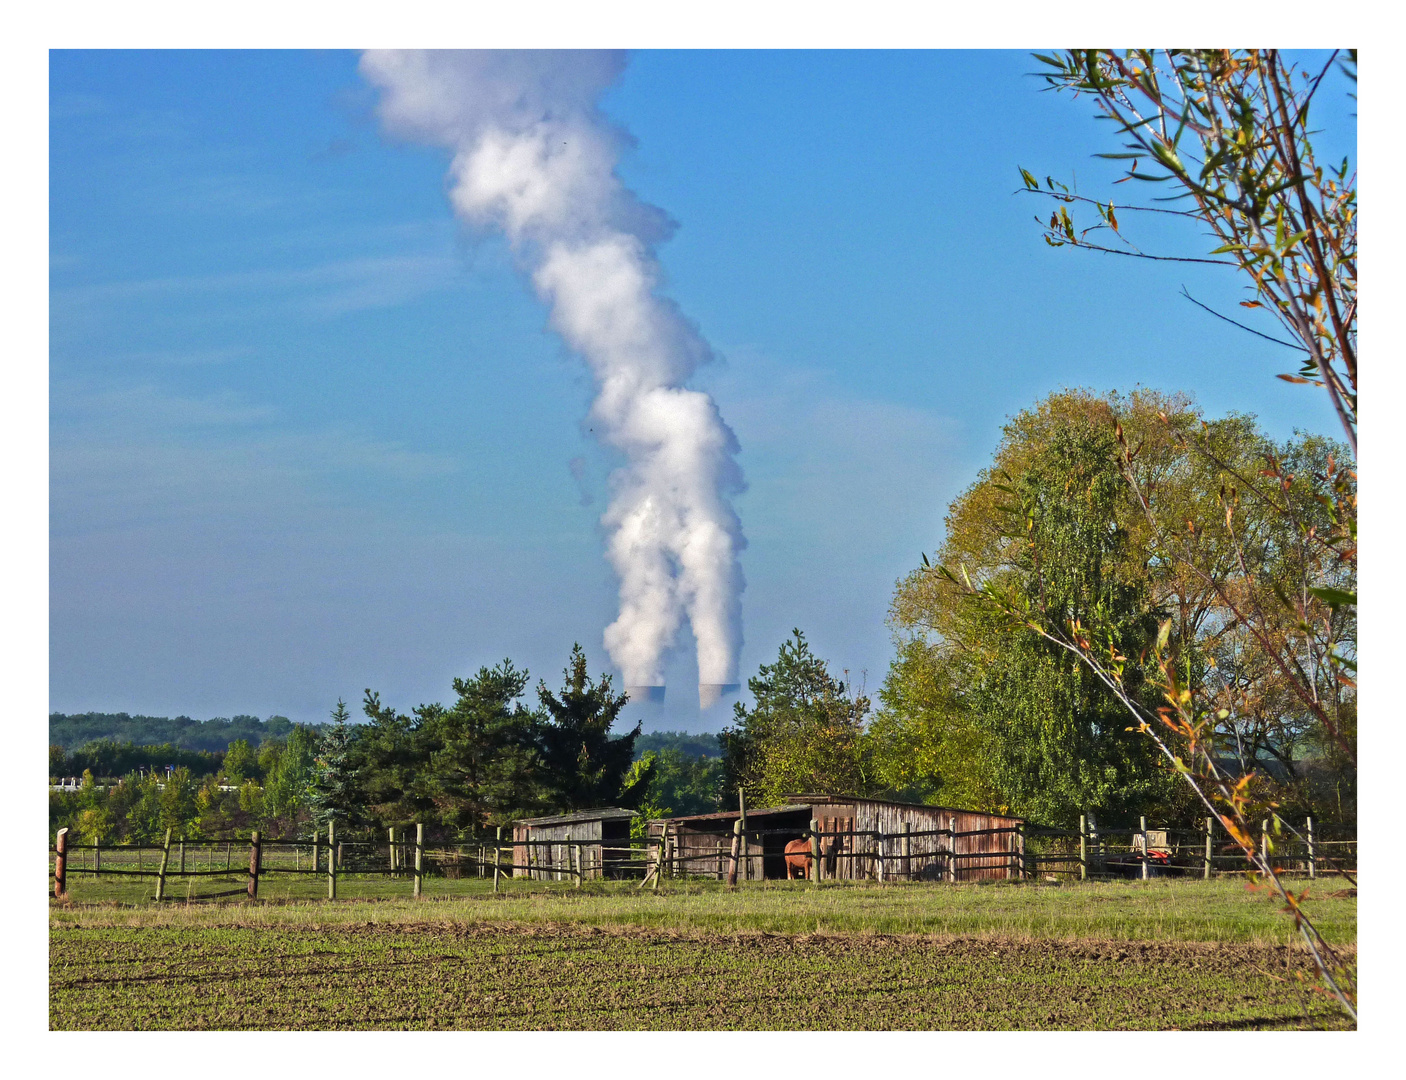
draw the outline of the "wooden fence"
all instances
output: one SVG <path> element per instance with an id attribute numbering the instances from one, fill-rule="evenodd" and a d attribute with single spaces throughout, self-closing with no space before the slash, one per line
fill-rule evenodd
<path id="1" fill-rule="evenodd" d="M 254 832 L 248 840 L 174 840 L 169 828 L 161 845 L 70 844 L 67 829 L 58 830 L 52 850 L 54 895 L 65 897 L 69 875 L 107 875 L 154 880 L 154 900 L 164 900 L 174 879 L 187 882 L 186 900 L 203 900 L 238 895 L 257 900 L 261 877 L 270 874 L 325 876 L 328 899 L 336 899 L 339 876 L 380 875 L 407 879 L 412 897 L 422 896 L 425 875 L 492 877 L 496 893 L 503 878 L 520 869 L 529 880 L 584 880 L 640 878 L 640 888 L 665 878 L 710 877 L 737 884 L 739 865 L 750 866 L 752 845 L 768 836 L 796 837 L 796 829 L 748 829 L 737 821 L 729 850 L 681 855 L 669 827 L 659 836 L 612 846 L 597 840 L 511 840 L 499 828 L 492 843 L 426 845 L 423 824 L 414 825 L 414 839 L 392 827 L 385 842 L 338 841 L 333 825 L 309 838 L 273 839 Z M 879 881 L 962 881 L 965 861 L 979 859 L 986 868 L 998 853 L 957 851 L 958 838 L 1007 834 L 1006 877 L 1013 880 L 1068 876 L 1083 879 L 1117 876 L 1149 877 L 1170 874 L 1207 877 L 1246 869 L 1244 854 L 1209 817 L 1201 829 L 1151 829 L 1143 819 L 1137 829 L 1096 827 L 1082 817 L 1078 831 L 1028 825 L 964 832 L 948 829 L 900 831 L 823 830 L 813 820 L 803 836 L 809 842 L 808 879 L 842 876 Z M 1268 847 L 1276 870 L 1313 876 L 1356 870 L 1356 838 L 1327 839 L 1308 818 L 1300 830 L 1279 818 L 1263 822 L 1260 841 Z M 238 888 L 195 894 L 193 884 L 206 878 L 242 879 Z M 853 860 L 854 873 L 839 876 L 834 869 L 839 860 Z M 526 848 L 526 863 L 514 864 L 513 847 Z M 920 852 L 916 841 L 933 840 Z"/>
<path id="2" fill-rule="evenodd" d="M 1199 828 L 1151 828 L 1144 817 L 1135 828 L 1112 828 L 1096 825 L 1084 814 L 1076 830 L 1026 826 L 1025 877 L 1075 877 L 1080 878 L 1179 876 L 1208 878 L 1221 873 L 1242 873 L 1249 867 L 1243 850 L 1214 818 L 1206 817 Z M 1255 838 L 1277 872 L 1313 878 L 1357 870 L 1357 842 L 1354 830 L 1338 827 L 1326 830 L 1307 817 L 1298 825 L 1277 816 L 1263 821 Z"/>

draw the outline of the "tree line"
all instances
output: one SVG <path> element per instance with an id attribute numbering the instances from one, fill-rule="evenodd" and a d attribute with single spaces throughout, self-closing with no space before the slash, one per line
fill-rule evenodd
<path id="1" fill-rule="evenodd" d="M 152 746 L 168 744 L 180 750 L 222 753 L 231 741 L 242 739 L 257 747 L 266 739 L 287 737 L 294 725 L 287 717 L 275 715 L 261 721 L 257 716 L 244 714 L 198 721 L 184 715 L 173 718 L 111 713 L 90 712 L 81 714 L 51 713 L 49 717 L 49 746 L 74 748 L 105 740 Z"/>
<path id="2" fill-rule="evenodd" d="M 508 660 L 453 683 L 455 698 L 450 704 L 423 704 L 403 714 L 368 688 L 362 701 L 365 723 L 353 724 L 345 702 L 338 702 L 327 725 L 288 725 L 287 735 L 229 741 L 223 754 L 100 740 L 71 751 L 50 747 L 51 776 L 83 776 L 79 791 L 51 791 L 50 828 L 70 827 L 77 842 L 152 842 L 168 828 L 193 839 L 241 836 L 256 828 L 275 835 L 299 835 L 334 818 L 343 836 L 383 834 L 385 827 L 423 821 L 441 839 L 469 839 L 522 817 L 611 805 L 640 810 L 645 816 L 716 809 L 721 791 L 721 764 L 712 737 L 656 734 L 644 738 L 648 748 L 637 754 L 641 728 L 611 734 L 628 697 L 614 692 L 610 675 L 590 678 L 585 652 L 574 646 L 559 691 L 538 683 L 535 708 L 527 706 L 528 674 Z"/>

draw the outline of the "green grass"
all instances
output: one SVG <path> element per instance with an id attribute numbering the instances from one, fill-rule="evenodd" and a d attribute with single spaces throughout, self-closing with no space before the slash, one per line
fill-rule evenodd
<path id="1" fill-rule="evenodd" d="M 819 888 L 788 882 L 748 883 L 731 892 L 716 882 L 665 885 L 658 894 L 626 883 L 589 884 L 579 890 L 553 883 L 511 881 L 493 896 L 490 881 L 427 879 L 423 901 L 411 900 L 409 882 L 379 878 L 339 883 L 339 902 L 328 903 L 314 892 L 301 899 L 296 889 L 309 879 L 289 876 L 262 882 L 259 903 L 184 903 L 182 888 L 168 885 L 168 904 L 151 902 L 152 888 L 106 877 L 71 886 L 71 904 L 52 906 L 55 925 L 176 926 L 334 924 L 353 921 L 400 925 L 424 921 L 556 922 L 731 932 L 807 933 L 822 932 L 1005 936 L 1014 938 L 1236 942 L 1286 945 L 1296 938 L 1291 922 L 1265 893 L 1249 891 L 1243 879 L 1136 881 L 1055 885 L 998 883 L 967 885 L 825 883 Z M 1308 910 L 1330 943 L 1353 944 L 1356 932 L 1356 899 L 1327 895 L 1342 890 L 1341 882 L 1319 881 L 1311 888 Z"/>
<path id="2" fill-rule="evenodd" d="M 429 880 L 425 900 L 411 900 L 407 881 L 369 879 L 361 884 L 384 895 L 335 902 L 287 897 L 256 902 L 152 903 L 150 886 L 132 901 L 112 894 L 133 884 L 110 878 L 51 907 L 50 1003 L 53 1028 L 459 1028 L 850 1029 L 1233 1028 L 1342 1026 L 1337 1014 L 1312 987 L 1312 971 L 1287 919 L 1264 894 L 1249 892 L 1241 880 L 979 885 L 750 883 L 731 892 L 713 882 L 667 884 L 658 894 L 626 884 L 561 885 L 516 880 L 495 897 L 488 882 Z M 1309 906 L 1327 936 L 1355 963 L 1356 898 L 1322 896 Z M 1314 893 L 1342 891 L 1341 883 L 1319 882 Z"/>

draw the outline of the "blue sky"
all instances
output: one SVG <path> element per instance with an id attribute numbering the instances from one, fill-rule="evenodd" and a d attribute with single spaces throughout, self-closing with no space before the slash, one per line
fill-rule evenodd
<path id="1" fill-rule="evenodd" d="M 583 421 L 593 392 L 584 367 L 560 345 L 500 239 L 463 233 L 445 201 L 444 154 L 383 139 L 353 53 L 52 53 L 50 64 L 50 708 L 212 716 L 244 712 L 314 720 L 369 685 L 400 707 L 449 697 L 449 679 L 506 656 L 555 683 L 573 640 L 603 669 L 602 629 L 615 616 L 615 586 L 598 531 L 610 464 Z M 603 105 L 636 140 L 619 174 L 679 225 L 660 251 L 669 293 L 720 356 L 697 377 L 738 435 L 748 490 L 735 501 L 745 531 L 744 678 L 798 625 L 833 666 L 881 683 L 892 650 L 884 620 L 894 581 L 940 543 L 944 509 L 991 456 L 1006 417 L 1060 387 L 1189 389 L 1208 412 L 1255 411 L 1272 434 L 1336 430 L 1325 400 L 1272 378 L 1292 357 L 1195 309 L 1178 290 L 1228 312 L 1243 295 L 1233 272 L 1047 249 L 1032 218 L 1042 204 L 1016 194 L 1018 165 L 1106 194 L 1108 136 L 1084 102 L 1042 93 L 1024 52 L 637 52 Z M 717 730 L 728 710 L 700 714 L 684 688 L 649 725 Z M 1159 250 L 1200 251 L 1194 232 L 1140 230 Z M 1319 119 L 1331 132 L 1355 132 L 1337 86 Z M 686 641 L 669 671 L 671 687 L 696 679 Z"/>

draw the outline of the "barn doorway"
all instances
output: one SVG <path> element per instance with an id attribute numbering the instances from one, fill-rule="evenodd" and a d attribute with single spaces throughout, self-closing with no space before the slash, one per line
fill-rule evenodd
<path id="1" fill-rule="evenodd" d="M 761 837 L 763 879 L 768 880 L 785 880 L 787 876 L 785 865 L 785 846 L 791 841 L 805 838 L 806 832 L 809 827 L 810 812 L 808 808 L 802 810 L 767 813 L 765 817 L 757 814 L 756 825 L 768 833 Z"/>

